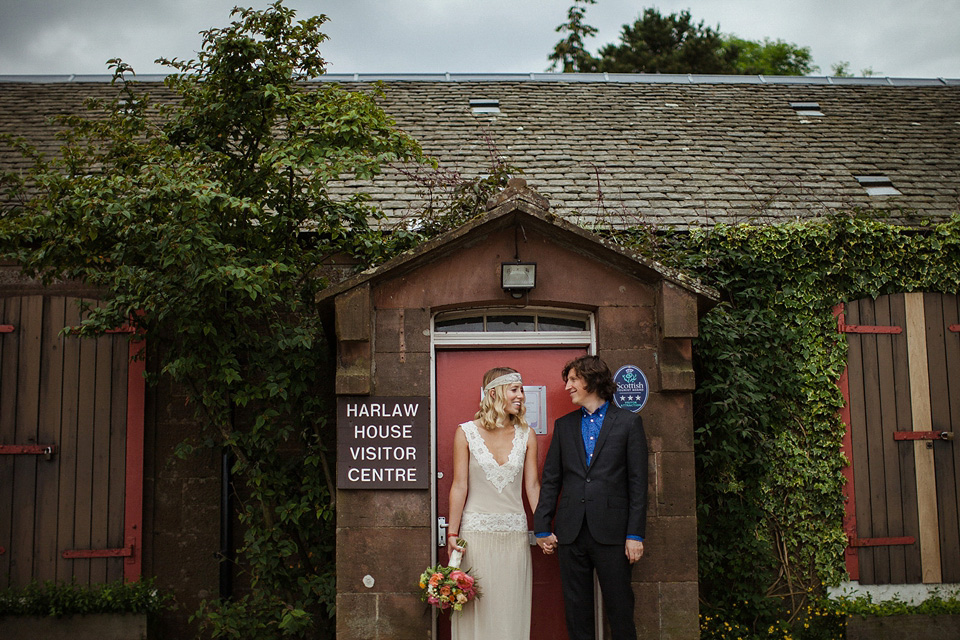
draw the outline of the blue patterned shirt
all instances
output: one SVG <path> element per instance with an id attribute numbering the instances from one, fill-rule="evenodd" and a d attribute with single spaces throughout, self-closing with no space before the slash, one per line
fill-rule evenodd
<path id="1" fill-rule="evenodd" d="M 581 407 L 581 432 L 586 452 L 587 466 L 591 463 L 596 444 L 610 402 L 606 402 L 591 415 L 585 407 Z"/>

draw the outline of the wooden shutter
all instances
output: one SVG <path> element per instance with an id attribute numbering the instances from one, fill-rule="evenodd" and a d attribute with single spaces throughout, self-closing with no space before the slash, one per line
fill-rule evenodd
<path id="1" fill-rule="evenodd" d="M 848 368 L 841 385 L 848 400 L 844 417 L 848 426 L 847 455 L 850 462 L 847 490 L 847 530 L 851 545 L 847 555 L 850 576 L 864 584 L 940 583 L 960 581 L 960 523 L 958 519 L 958 452 L 951 439 L 960 414 L 960 340 L 957 295 L 909 293 L 856 301 L 839 310 L 838 325 L 849 341 Z"/>
<path id="2" fill-rule="evenodd" d="M 130 362 L 131 344 L 127 334 L 119 332 L 97 338 L 61 337 L 62 328 L 80 323 L 77 298 L 38 295 L 0 298 L 0 323 L 8 328 L 0 334 L 0 587 L 25 584 L 32 580 L 76 580 L 80 585 L 139 578 L 142 515 L 143 361 Z"/>

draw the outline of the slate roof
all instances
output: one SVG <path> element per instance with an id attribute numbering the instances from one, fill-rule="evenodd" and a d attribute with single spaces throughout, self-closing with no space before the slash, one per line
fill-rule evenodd
<path id="1" fill-rule="evenodd" d="M 437 259 L 437 256 L 455 254 L 465 245 L 475 243 L 477 236 L 491 235 L 502 229 L 519 225 L 532 231 L 538 230 L 558 245 L 589 256 L 593 259 L 647 282 L 667 281 L 694 294 L 701 313 L 705 313 L 719 301 L 720 296 L 716 290 L 681 272 L 665 266 L 638 253 L 620 246 L 550 213 L 546 199 L 528 187 L 523 178 L 512 178 L 505 189 L 491 200 L 489 210 L 457 228 L 450 230 L 400 254 L 381 264 L 350 276 L 318 293 L 316 300 L 331 311 L 330 306 L 337 296 L 362 284 L 410 271 Z"/>
<path id="2" fill-rule="evenodd" d="M 448 75 L 424 76 L 329 75 L 322 78 L 351 90 L 370 90 L 376 80 L 383 81 L 385 110 L 448 170 L 470 177 L 489 173 L 494 155 L 520 169 L 529 186 L 550 200 L 551 212 L 587 227 L 599 217 L 618 226 L 642 219 L 658 225 L 686 226 L 817 217 L 831 210 L 879 209 L 905 224 L 946 218 L 960 209 L 960 80 L 872 78 L 846 79 L 809 77 L 602 75 L 578 74 Z M 21 133 L 50 149 L 56 148 L 46 116 L 80 110 L 83 97 L 93 94 L 108 95 L 113 89 L 101 79 L 56 77 L 24 78 L 0 76 L 0 132 Z M 405 171 L 391 170 L 363 186 L 390 216 L 402 219 L 424 202 L 424 188 Z M 901 195 L 870 196 L 856 176 L 886 176 Z M 471 99 L 499 100 L 499 113 L 473 113 Z M 818 103 L 822 117 L 799 115 L 790 103 Z M 157 77 L 141 79 L 157 96 L 165 92 Z M 8 153 L 0 152 L 0 166 L 10 167 L 14 160 Z"/>

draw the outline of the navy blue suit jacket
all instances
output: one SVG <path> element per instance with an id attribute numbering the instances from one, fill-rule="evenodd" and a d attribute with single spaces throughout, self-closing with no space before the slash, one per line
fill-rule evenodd
<path id="1" fill-rule="evenodd" d="M 645 537 L 648 473 L 648 450 L 642 420 L 639 415 L 617 407 L 610 402 L 595 448 L 592 462 L 588 468 L 581 430 L 581 413 L 579 409 L 558 419 L 543 469 L 539 502 L 534 514 L 534 530 L 538 532 L 554 532 L 561 544 L 573 543 L 585 520 L 594 539 L 601 544 L 623 544 L 628 535 Z"/>

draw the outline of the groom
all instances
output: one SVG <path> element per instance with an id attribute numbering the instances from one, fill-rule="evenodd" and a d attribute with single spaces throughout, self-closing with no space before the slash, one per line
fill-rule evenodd
<path id="1" fill-rule="evenodd" d="M 631 565 L 642 557 L 645 529 L 647 489 L 647 445 L 641 418 L 611 403 L 616 387 L 612 374 L 603 360 L 595 356 L 582 356 L 567 364 L 562 372 L 566 390 L 580 409 L 558 419 L 544 465 L 539 503 L 533 516 L 538 544 L 546 554 L 558 550 L 569 640 L 595 640 L 593 575 L 595 570 L 602 590 L 604 605 L 614 640 L 636 640 Z"/>

